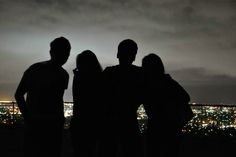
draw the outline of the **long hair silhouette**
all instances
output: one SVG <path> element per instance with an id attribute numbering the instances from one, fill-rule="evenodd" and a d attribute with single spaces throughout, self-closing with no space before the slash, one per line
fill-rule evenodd
<path id="1" fill-rule="evenodd" d="M 160 156 L 165 157 L 179 156 L 179 149 L 181 138 L 181 132 L 183 125 L 183 117 L 187 114 L 186 112 L 189 107 L 188 104 L 190 98 L 188 94 L 180 84 L 173 79 L 172 79 L 170 75 L 165 73 L 164 65 L 161 59 L 158 55 L 154 54 L 149 54 L 143 58 L 142 62 L 142 66 L 144 73 L 145 80 L 144 87 L 144 104 L 145 110 L 148 116 L 147 141 L 147 148 L 148 157 L 156 157 Z"/>
<path id="2" fill-rule="evenodd" d="M 147 56 L 143 58 L 142 62 L 142 66 L 144 71 L 145 72 L 149 73 L 156 77 L 161 77 L 165 74 L 165 70 L 164 65 L 161 59 L 158 55 L 154 54 L 151 54 L 147 55 Z"/>
<path id="3" fill-rule="evenodd" d="M 73 111 L 73 115 L 70 126 L 72 143 L 74 148 L 75 155 L 81 157 L 91 157 L 95 153 L 97 144 L 98 143 L 99 133 L 97 130 L 99 122 L 97 118 L 99 113 L 100 101 L 100 83 L 101 85 L 100 79 L 102 68 L 96 56 L 91 50 L 86 50 L 81 53 L 77 55 L 76 62 L 76 68 L 72 71 L 74 71 L 73 87 L 73 98 L 74 102 Z"/>
<path id="4" fill-rule="evenodd" d="M 85 76 L 86 77 L 92 75 L 96 75 L 100 73 L 101 73 L 102 69 L 102 68 L 96 56 L 93 52 L 89 50 L 86 50 L 84 51 L 78 55 L 77 54 L 76 63 L 76 69 L 74 70 L 78 70 L 81 76 Z"/>

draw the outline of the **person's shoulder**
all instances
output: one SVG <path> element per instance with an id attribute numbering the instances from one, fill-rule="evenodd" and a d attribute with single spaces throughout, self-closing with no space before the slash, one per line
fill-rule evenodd
<path id="1" fill-rule="evenodd" d="M 142 73 L 143 72 L 141 67 L 136 65 L 132 65 L 130 69 L 132 73 L 136 73 L 137 75 L 141 75 Z"/>
<path id="2" fill-rule="evenodd" d="M 137 69 L 141 69 L 141 67 L 136 65 L 131 65 L 132 68 Z"/>
<path id="3" fill-rule="evenodd" d="M 171 86 L 175 88 L 180 90 L 184 90 L 184 89 L 180 83 L 174 79 L 168 74 L 165 74 L 165 80 L 168 85 L 169 83 L 169 86 Z"/>
<path id="4" fill-rule="evenodd" d="M 131 67 L 132 69 L 137 71 L 141 71 L 143 69 L 141 67 L 136 65 L 132 65 Z"/>
<path id="5" fill-rule="evenodd" d="M 29 73 L 36 72 L 40 69 L 46 66 L 47 64 L 47 62 L 45 61 L 43 62 L 39 62 L 35 63 L 30 66 L 29 67 L 25 72 L 25 73 Z"/>
<path id="6" fill-rule="evenodd" d="M 64 75 L 65 77 L 69 77 L 69 73 L 62 67 L 61 66 L 60 70 L 63 76 Z"/>
<path id="7" fill-rule="evenodd" d="M 174 80 L 171 76 L 170 74 L 164 74 L 163 79 L 167 81 L 173 81 Z"/>
<path id="8" fill-rule="evenodd" d="M 114 65 L 116 66 L 108 66 L 103 70 L 103 74 L 104 73 L 115 71 L 118 69 L 118 65 Z"/>
<path id="9" fill-rule="evenodd" d="M 34 69 L 42 67 L 47 65 L 47 62 L 45 61 L 41 62 L 38 62 L 33 64 L 28 68 L 30 69 Z"/>
<path id="10" fill-rule="evenodd" d="M 119 65 L 113 65 L 111 66 L 107 66 L 105 69 L 111 70 L 116 69 L 120 67 Z"/>
<path id="11" fill-rule="evenodd" d="M 178 85 L 178 83 L 175 79 L 174 80 L 170 74 L 165 74 L 163 78 L 165 80 L 162 80 L 170 84 L 171 85 Z"/>

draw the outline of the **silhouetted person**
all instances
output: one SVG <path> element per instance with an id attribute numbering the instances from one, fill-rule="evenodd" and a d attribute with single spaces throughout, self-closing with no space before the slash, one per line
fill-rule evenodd
<path id="1" fill-rule="evenodd" d="M 65 37 L 60 37 L 53 40 L 50 44 L 50 53 L 51 59 L 48 61 L 40 62 L 32 65 L 25 71 L 23 76 L 17 89 L 15 94 L 15 98 L 22 114 L 24 118 L 25 128 L 25 156 L 56 157 L 60 156 L 60 154 L 62 139 L 64 123 L 64 108 L 63 99 L 64 91 L 67 87 L 69 78 L 68 74 L 62 67 L 66 62 L 70 54 L 71 47 L 69 42 Z M 27 94 L 27 97 L 25 101 L 24 95 Z"/>
<path id="2" fill-rule="evenodd" d="M 143 58 L 142 65 L 144 71 L 145 81 L 144 85 L 145 85 L 144 93 L 145 95 L 144 104 L 145 110 L 148 116 L 147 143 L 148 153 L 148 157 L 171 157 L 179 155 L 179 148 L 181 137 L 181 132 L 183 125 L 187 122 L 183 122 L 182 118 L 186 115 L 185 109 L 189 107 L 188 104 L 190 98 L 188 94 L 176 81 L 171 78 L 169 74 L 165 74 L 164 66 L 159 56 L 154 54 L 150 54 Z"/>
<path id="3" fill-rule="evenodd" d="M 77 56 L 76 63 L 76 69 L 74 69 L 73 90 L 73 99 L 74 103 L 73 110 L 73 115 L 70 126 L 72 142 L 74 149 L 75 155 L 78 157 L 92 157 L 97 151 L 99 139 L 99 123 L 101 122 L 99 117 L 100 111 L 99 113 L 100 105 L 100 96 L 101 88 L 100 90 L 101 82 L 101 77 L 102 69 L 98 60 L 95 54 L 91 50 L 86 50 L 81 53 Z"/>
<path id="4" fill-rule="evenodd" d="M 132 64 L 135 59 L 137 52 L 138 48 L 136 43 L 133 40 L 127 39 L 119 43 L 117 57 L 119 61 L 119 65 L 108 67 L 104 70 L 103 74 L 104 88 L 104 101 L 106 106 L 103 111 L 106 118 L 104 118 L 104 141 L 103 146 L 102 157 L 112 157 L 116 155 L 118 150 L 122 153 L 124 157 L 136 157 L 141 156 L 142 152 L 140 132 L 137 117 L 137 110 L 141 103 L 140 95 L 141 93 L 141 85 L 142 79 L 141 68 Z"/>

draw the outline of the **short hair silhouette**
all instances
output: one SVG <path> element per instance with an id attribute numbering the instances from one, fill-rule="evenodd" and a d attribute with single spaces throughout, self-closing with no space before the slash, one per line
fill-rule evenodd
<path id="1" fill-rule="evenodd" d="M 24 142 L 25 142 L 24 150 L 25 156 L 48 156 L 59 157 L 61 152 L 61 146 L 63 137 L 64 123 L 64 103 L 63 99 L 64 93 L 68 86 L 69 78 L 69 74 L 62 66 L 68 59 L 70 52 L 71 47 L 69 42 L 65 37 L 60 37 L 53 40 L 50 44 L 50 51 L 51 59 L 47 61 L 43 61 L 35 63 L 28 68 L 24 73 L 15 93 L 15 98 L 19 108 L 22 114 L 24 119 L 24 123 L 26 126 L 24 130 L 25 134 Z M 27 95 L 27 97 L 23 96 Z"/>
<path id="2" fill-rule="evenodd" d="M 117 56 L 118 60 L 119 58 L 120 64 L 132 64 L 132 63 L 135 59 L 137 53 L 138 47 L 135 41 L 134 41 L 130 39 L 126 39 L 122 41 L 121 41 L 118 46 L 118 51 Z"/>
<path id="3" fill-rule="evenodd" d="M 157 55 L 153 53 L 152 53 L 148 55 L 143 58 L 142 62 L 142 66 L 145 71 L 148 72 L 152 73 L 154 76 L 154 74 L 161 75 L 165 74 L 164 64 L 163 63 L 160 57 Z"/>
<path id="4" fill-rule="evenodd" d="M 70 54 L 71 46 L 69 40 L 64 37 L 60 37 L 55 39 L 50 43 L 50 53 L 52 61 L 53 61 L 59 65 L 61 66 L 61 65 L 65 64 L 65 63 L 67 60 Z"/>
<path id="5" fill-rule="evenodd" d="M 103 82 L 103 110 L 102 108 L 103 121 L 101 141 L 100 157 L 110 157 L 117 156 L 120 152 L 122 157 L 129 157 L 133 156 L 138 157 L 142 156 L 143 152 L 142 145 L 142 137 L 139 129 L 137 117 L 137 112 L 138 108 L 142 103 L 142 96 L 140 91 L 142 90 L 143 79 L 142 71 L 141 67 L 131 64 L 135 59 L 137 53 L 138 47 L 135 41 L 129 39 L 125 39 L 118 44 L 118 50 L 117 57 L 119 61 L 119 64 L 114 66 L 106 67 L 102 74 Z"/>

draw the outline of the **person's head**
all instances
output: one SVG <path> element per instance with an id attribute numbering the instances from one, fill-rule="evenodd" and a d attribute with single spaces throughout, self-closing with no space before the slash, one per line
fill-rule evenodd
<path id="1" fill-rule="evenodd" d="M 76 67 L 80 73 L 95 74 L 96 74 L 102 71 L 102 68 L 96 56 L 93 52 L 89 50 L 86 50 L 77 55 L 76 62 Z"/>
<path id="2" fill-rule="evenodd" d="M 138 48 L 136 42 L 134 42 L 134 41 L 130 39 L 126 39 L 126 40 L 121 41 L 118 46 L 118 50 L 117 57 L 119 59 L 119 63 L 123 65 L 131 65 L 135 59 L 137 52 Z"/>
<path id="3" fill-rule="evenodd" d="M 159 77 L 165 74 L 165 71 L 163 63 L 161 59 L 158 55 L 152 53 L 148 55 L 143 58 L 142 63 L 142 67 L 145 73 L 152 76 L 156 76 Z"/>
<path id="4" fill-rule="evenodd" d="M 51 61 L 55 64 L 59 66 L 61 66 L 65 64 L 68 59 L 68 58 L 70 54 L 71 46 L 69 40 L 63 37 L 61 37 L 54 39 L 50 44 L 50 49 Z"/>

